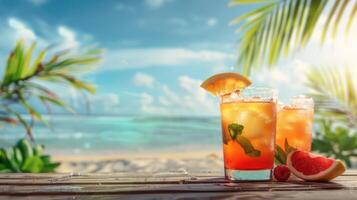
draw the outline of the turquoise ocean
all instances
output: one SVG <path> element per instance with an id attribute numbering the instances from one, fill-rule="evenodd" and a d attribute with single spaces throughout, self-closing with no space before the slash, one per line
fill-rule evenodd
<path id="1" fill-rule="evenodd" d="M 219 151 L 221 148 L 221 136 L 220 119 L 217 117 L 157 117 L 123 116 L 79 116 L 55 115 L 46 118 L 49 125 L 38 123 L 34 127 L 33 131 L 36 143 L 45 145 L 46 152 L 57 155 L 97 155 L 135 153 L 179 152 L 182 151 L 188 152 L 193 151 Z M 24 137 L 24 129 L 20 126 L 5 126 L 0 129 L 0 147 L 8 147 L 16 143 L 19 138 Z"/>

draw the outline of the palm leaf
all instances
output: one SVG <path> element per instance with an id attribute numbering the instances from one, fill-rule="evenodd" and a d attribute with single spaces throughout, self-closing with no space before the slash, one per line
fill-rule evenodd
<path id="1" fill-rule="evenodd" d="M 57 105 L 57 106 L 65 108 L 68 112 L 73 113 L 74 113 L 74 110 L 63 101 L 59 98 L 58 97 L 46 96 L 39 95 L 38 98 L 45 106 L 49 114 L 50 112 L 50 107 L 49 103 L 52 104 Z"/>
<path id="2" fill-rule="evenodd" d="M 22 74 L 21 72 L 20 78 L 23 78 L 29 75 L 30 68 L 30 64 L 32 56 L 33 51 L 36 45 L 36 43 L 32 43 L 32 45 L 27 50 L 24 57 L 25 57 L 24 60 Z"/>
<path id="3" fill-rule="evenodd" d="M 325 39 L 331 23 L 332 23 L 332 20 L 335 15 L 336 11 L 337 11 L 339 6 L 342 1 L 340 0 L 336 0 L 338 1 L 335 1 L 330 12 L 329 13 L 328 17 L 323 28 L 323 32 L 322 34 L 321 41 L 322 43 Z"/>
<path id="4" fill-rule="evenodd" d="M 15 55 L 17 62 L 15 68 L 15 72 L 12 77 L 13 80 L 16 80 L 21 77 L 22 74 L 24 69 L 24 63 L 25 59 L 23 41 L 20 40 L 18 43 L 16 48 L 15 49 Z"/>
<path id="5" fill-rule="evenodd" d="M 26 133 L 32 141 L 33 140 L 34 140 L 32 133 L 32 130 L 30 124 L 22 117 L 20 113 L 8 107 L 3 107 L 3 108 L 8 114 L 13 115 L 15 116 L 18 121 L 19 122 L 23 125 L 26 131 Z"/>
<path id="6" fill-rule="evenodd" d="M 346 27 L 346 33 L 350 30 L 353 20 L 354 19 L 357 12 L 357 2 L 356 5 L 355 3 L 351 12 L 351 14 Z"/>
<path id="7" fill-rule="evenodd" d="M 0 116 L 0 121 L 2 121 L 6 123 L 12 124 L 16 124 L 19 122 L 17 120 L 11 117 L 4 116 Z"/>
<path id="8" fill-rule="evenodd" d="M 313 97 L 316 103 L 316 109 L 317 113 L 323 115 L 332 117 L 336 119 L 342 120 L 348 122 L 352 127 L 357 127 L 357 89 L 350 71 L 346 68 L 339 69 L 339 68 L 326 67 L 324 68 L 319 67 L 310 69 L 307 73 L 307 81 L 306 85 L 311 89 L 310 95 Z"/>
<path id="9" fill-rule="evenodd" d="M 7 63 L 7 67 L 6 67 L 2 83 L 2 87 L 9 85 L 16 75 L 17 71 L 18 71 L 19 61 L 19 49 L 20 49 L 22 45 L 22 41 L 18 41 L 20 42 L 17 42 L 15 49 L 11 52 L 9 57 L 8 58 Z"/>
<path id="10" fill-rule="evenodd" d="M 30 75 L 34 75 L 39 69 L 41 67 L 41 63 L 42 63 L 47 53 L 46 49 L 43 49 L 38 55 L 35 60 L 30 69 L 29 73 Z"/>
<path id="11" fill-rule="evenodd" d="M 47 83 L 57 83 L 58 81 L 79 90 L 95 93 L 95 87 L 92 85 L 81 80 L 76 77 L 75 73 L 79 71 L 88 70 L 88 66 L 96 63 L 100 61 L 100 55 L 102 51 L 98 49 L 91 49 L 83 53 L 74 54 L 69 50 L 62 51 L 55 53 L 49 60 L 45 59 L 50 47 L 41 50 L 31 64 L 34 49 L 35 51 L 35 42 L 28 49 L 20 39 L 8 58 L 7 65 L 4 72 L 3 79 L 0 83 L 0 121 L 13 124 L 15 120 L 24 126 L 29 137 L 33 139 L 31 130 L 34 120 L 44 121 L 41 115 L 31 103 L 30 99 L 36 99 L 40 101 L 48 108 L 50 104 L 63 107 L 72 112 L 74 111 L 66 105 L 58 96 L 55 91 L 50 90 L 46 86 Z M 28 113 L 31 117 L 31 121 L 27 122 L 16 109 L 11 106 L 20 104 Z M 75 70 L 77 68 L 81 70 Z"/>
<path id="12" fill-rule="evenodd" d="M 38 98 L 42 101 L 50 102 L 50 103 L 63 107 L 66 105 L 64 102 L 57 98 L 50 97 L 46 96 L 38 96 Z"/>
<path id="13" fill-rule="evenodd" d="M 28 115 L 29 113 L 31 117 L 32 116 L 39 120 L 42 120 L 42 116 L 41 115 L 34 107 L 30 105 L 28 101 L 24 98 L 24 97 L 20 92 L 19 96 L 20 102 L 24 108 L 28 111 Z"/>
<path id="14" fill-rule="evenodd" d="M 336 17 L 336 18 L 333 29 L 333 37 L 335 37 L 337 32 L 338 27 L 341 20 L 342 16 L 344 13 L 347 6 L 350 1 L 351 0 L 344 0 L 342 4 Z M 352 15 L 351 13 L 351 17 L 352 19 Z"/>
<path id="15" fill-rule="evenodd" d="M 332 29 L 332 36 L 335 37 L 343 16 L 349 16 L 349 20 L 346 29 L 347 31 L 350 27 L 357 11 L 357 4 L 356 0 L 352 5 L 352 0 L 334 0 L 330 1 L 324 0 L 280 0 L 272 1 L 242 0 L 232 0 L 230 5 L 234 6 L 244 4 L 256 4 L 254 9 L 232 20 L 231 24 L 241 25 L 237 30 L 241 34 L 240 43 L 238 49 L 239 53 L 238 60 L 238 64 L 242 69 L 243 73 L 248 74 L 255 68 L 262 66 L 272 66 L 278 62 L 282 55 L 287 55 L 306 45 L 310 40 L 319 20 L 321 20 L 322 13 L 326 11 L 329 15 L 324 23 L 324 27 L 322 32 L 321 41 L 324 42 L 329 30 Z M 352 10 L 348 12 L 346 8 L 350 5 L 353 6 Z M 333 6 L 327 6 L 329 2 Z"/>
<path id="16" fill-rule="evenodd" d="M 75 58 L 70 58 L 62 60 L 58 62 L 55 62 L 47 64 L 44 67 L 46 71 L 57 70 L 63 70 L 64 68 L 68 69 L 67 68 L 75 66 L 79 66 L 88 65 L 94 63 L 96 63 L 100 61 L 100 58 L 98 57 L 77 57 Z"/>
<path id="17" fill-rule="evenodd" d="M 84 82 L 78 79 L 71 75 L 64 73 L 54 72 L 50 72 L 52 73 L 47 73 L 45 74 L 38 78 L 40 78 L 44 80 L 63 81 L 67 82 L 68 83 L 73 87 L 78 89 L 82 89 L 87 91 L 91 93 L 95 93 L 96 91 L 95 87 L 92 85 Z"/>
<path id="18" fill-rule="evenodd" d="M 30 82 L 26 84 L 26 87 L 27 89 L 32 91 L 33 93 L 38 94 L 44 95 L 55 98 L 58 98 L 57 94 L 52 91 L 44 86 L 41 85 L 36 83 L 35 83 Z"/>

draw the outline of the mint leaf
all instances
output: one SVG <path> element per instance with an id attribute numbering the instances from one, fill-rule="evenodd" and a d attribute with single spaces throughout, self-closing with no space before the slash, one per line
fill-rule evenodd
<path id="1" fill-rule="evenodd" d="M 236 123 L 231 123 L 233 124 L 229 124 L 228 127 L 229 133 L 232 139 L 233 140 L 237 141 L 243 149 L 246 155 L 250 156 L 251 157 L 259 157 L 261 154 L 261 152 L 253 147 L 253 146 L 249 140 L 249 139 L 241 135 L 244 128 L 244 126 Z"/>
<path id="2" fill-rule="evenodd" d="M 251 157 L 258 157 L 262 154 L 261 153 L 260 151 L 255 149 L 249 140 L 245 137 L 241 135 L 239 135 L 236 139 L 236 140 L 240 145 L 243 149 L 246 155 L 250 156 Z"/>
<path id="3" fill-rule="evenodd" d="M 285 138 L 285 141 L 284 146 L 285 150 L 281 147 L 278 145 L 275 146 L 275 163 L 279 165 L 280 164 L 286 164 L 287 160 L 287 157 L 289 153 L 296 150 L 297 149 L 289 145 L 287 138 Z"/>
<path id="4" fill-rule="evenodd" d="M 286 152 L 278 145 L 276 145 L 275 148 L 275 163 L 278 165 L 282 164 L 286 164 L 287 156 Z"/>
<path id="5" fill-rule="evenodd" d="M 228 124 L 228 128 L 231 138 L 234 140 L 236 140 L 237 136 L 242 134 L 242 132 L 244 128 L 244 126 L 239 124 L 233 123 L 229 125 Z"/>
<path id="6" fill-rule="evenodd" d="M 287 138 L 285 138 L 285 145 L 284 143 L 285 147 L 285 152 L 287 156 L 290 152 L 297 150 L 297 149 L 289 145 L 288 142 Z"/>

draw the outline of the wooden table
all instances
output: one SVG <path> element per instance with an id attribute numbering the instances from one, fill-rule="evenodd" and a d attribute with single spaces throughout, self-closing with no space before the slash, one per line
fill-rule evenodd
<path id="1" fill-rule="evenodd" d="M 192 198 L 215 199 L 308 199 L 331 199 L 340 200 L 357 199 L 357 170 L 350 170 L 330 183 L 305 182 L 299 181 L 279 183 L 280 182 L 259 182 L 229 183 L 223 179 L 222 175 L 212 172 L 191 174 L 183 172 L 153 173 L 155 174 L 141 173 L 87 174 L 0 174 L 0 199 L 15 199 L 19 198 L 36 199 L 135 199 L 154 199 L 158 198 L 171 199 L 188 199 Z"/>

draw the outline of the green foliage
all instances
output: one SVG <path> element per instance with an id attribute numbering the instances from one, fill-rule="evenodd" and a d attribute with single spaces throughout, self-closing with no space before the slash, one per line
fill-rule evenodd
<path id="1" fill-rule="evenodd" d="M 319 128 L 313 141 L 313 150 L 340 159 L 344 161 L 348 167 L 351 167 L 351 160 L 353 157 L 357 157 L 357 152 L 353 149 L 357 149 L 357 89 L 354 82 L 351 71 L 346 68 L 328 67 L 315 67 L 309 69 L 306 74 L 307 80 L 306 85 L 310 88 L 310 92 L 308 95 L 313 97 L 316 104 L 315 110 L 317 117 L 325 120 L 318 120 Z"/>
<path id="2" fill-rule="evenodd" d="M 344 161 L 348 167 L 352 167 L 351 160 L 352 159 L 357 157 L 357 133 L 355 129 L 350 129 L 340 124 L 333 123 L 330 121 L 325 120 L 321 120 L 319 123 L 319 131 L 316 132 L 316 136 L 313 141 L 312 148 L 313 150 L 324 154 L 329 157 L 333 157 L 337 159 L 340 159 Z"/>
<path id="3" fill-rule="evenodd" d="M 31 145 L 31 142 L 25 139 L 20 139 L 16 145 L 12 147 L 7 149 L 1 148 L 0 151 L 0 173 L 16 172 L 37 173 L 41 173 L 54 172 L 56 168 L 61 164 L 57 162 L 52 162 L 50 156 L 43 154 L 44 148 L 40 145 Z"/>
<path id="4" fill-rule="evenodd" d="M 7 65 L 3 74 L 3 78 L 0 82 L 0 122 L 16 124 L 20 123 L 25 127 L 27 135 L 32 139 L 32 134 L 31 130 L 34 120 L 43 121 L 42 115 L 30 103 L 36 100 L 43 104 L 50 113 L 50 105 L 54 105 L 73 110 L 62 101 L 58 95 L 47 87 L 48 83 L 52 83 L 63 84 L 72 87 L 81 91 L 86 91 L 91 93 L 95 93 L 95 87 L 77 78 L 73 73 L 87 68 L 82 68 L 100 61 L 101 50 L 96 49 L 92 49 L 84 53 L 76 54 L 68 50 L 55 53 L 46 60 L 46 55 L 49 55 L 50 48 L 42 49 L 37 56 L 32 56 L 36 45 L 34 42 L 30 47 L 26 48 L 24 42 L 20 39 L 10 54 L 7 61 Z M 19 112 L 14 107 L 21 105 L 31 117 L 31 122 L 26 121 Z"/>
<path id="5" fill-rule="evenodd" d="M 307 72 L 307 81 L 306 85 L 312 90 L 308 95 L 313 97 L 316 103 L 316 107 L 315 109 L 318 115 L 323 116 L 326 118 L 330 118 L 345 124 L 352 128 L 357 128 L 357 89 L 353 80 L 352 72 L 346 68 L 328 67 L 321 68 L 321 67 L 310 68 Z"/>
<path id="6" fill-rule="evenodd" d="M 296 150 L 296 149 L 289 145 L 288 141 L 285 137 L 284 149 L 278 145 L 275 146 L 275 164 L 277 165 L 286 164 L 287 160 L 287 157 L 289 153 Z"/>
<path id="7" fill-rule="evenodd" d="M 343 160 L 349 168 L 351 165 L 351 159 L 357 157 L 357 153 L 355 150 L 357 146 L 357 89 L 353 80 L 351 71 L 346 68 L 328 67 L 315 67 L 308 70 L 306 75 L 307 79 L 306 85 L 312 90 L 308 95 L 313 97 L 316 103 L 315 110 L 317 117 L 325 120 L 317 120 L 319 127 L 313 142 L 313 150 L 324 154 L 333 157 Z"/>
<path id="8" fill-rule="evenodd" d="M 332 37 L 336 35 L 339 26 L 343 15 L 349 16 L 349 20 L 346 26 L 346 33 L 350 28 L 357 11 L 357 2 L 350 0 L 259 0 L 232 0 L 230 6 L 253 4 L 258 4 L 256 8 L 243 15 L 242 15 L 231 21 L 232 25 L 241 24 L 237 31 L 241 36 L 240 40 L 238 64 L 242 66 L 244 74 L 249 74 L 252 69 L 266 64 L 272 67 L 284 53 L 286 57 L 290 52 L 306 45 L 310 39 L 324 11 L 328 12 L 328 18 L 324 21 L 324 25 L 321 38 L 321 43 L 323 43 L 329 30 L 332 29 Z M 346 9 L 347 5 L 352 5 L 353 9 L 348 13 Z M 328 6 L 329 1 L 334 6 Z"/>

